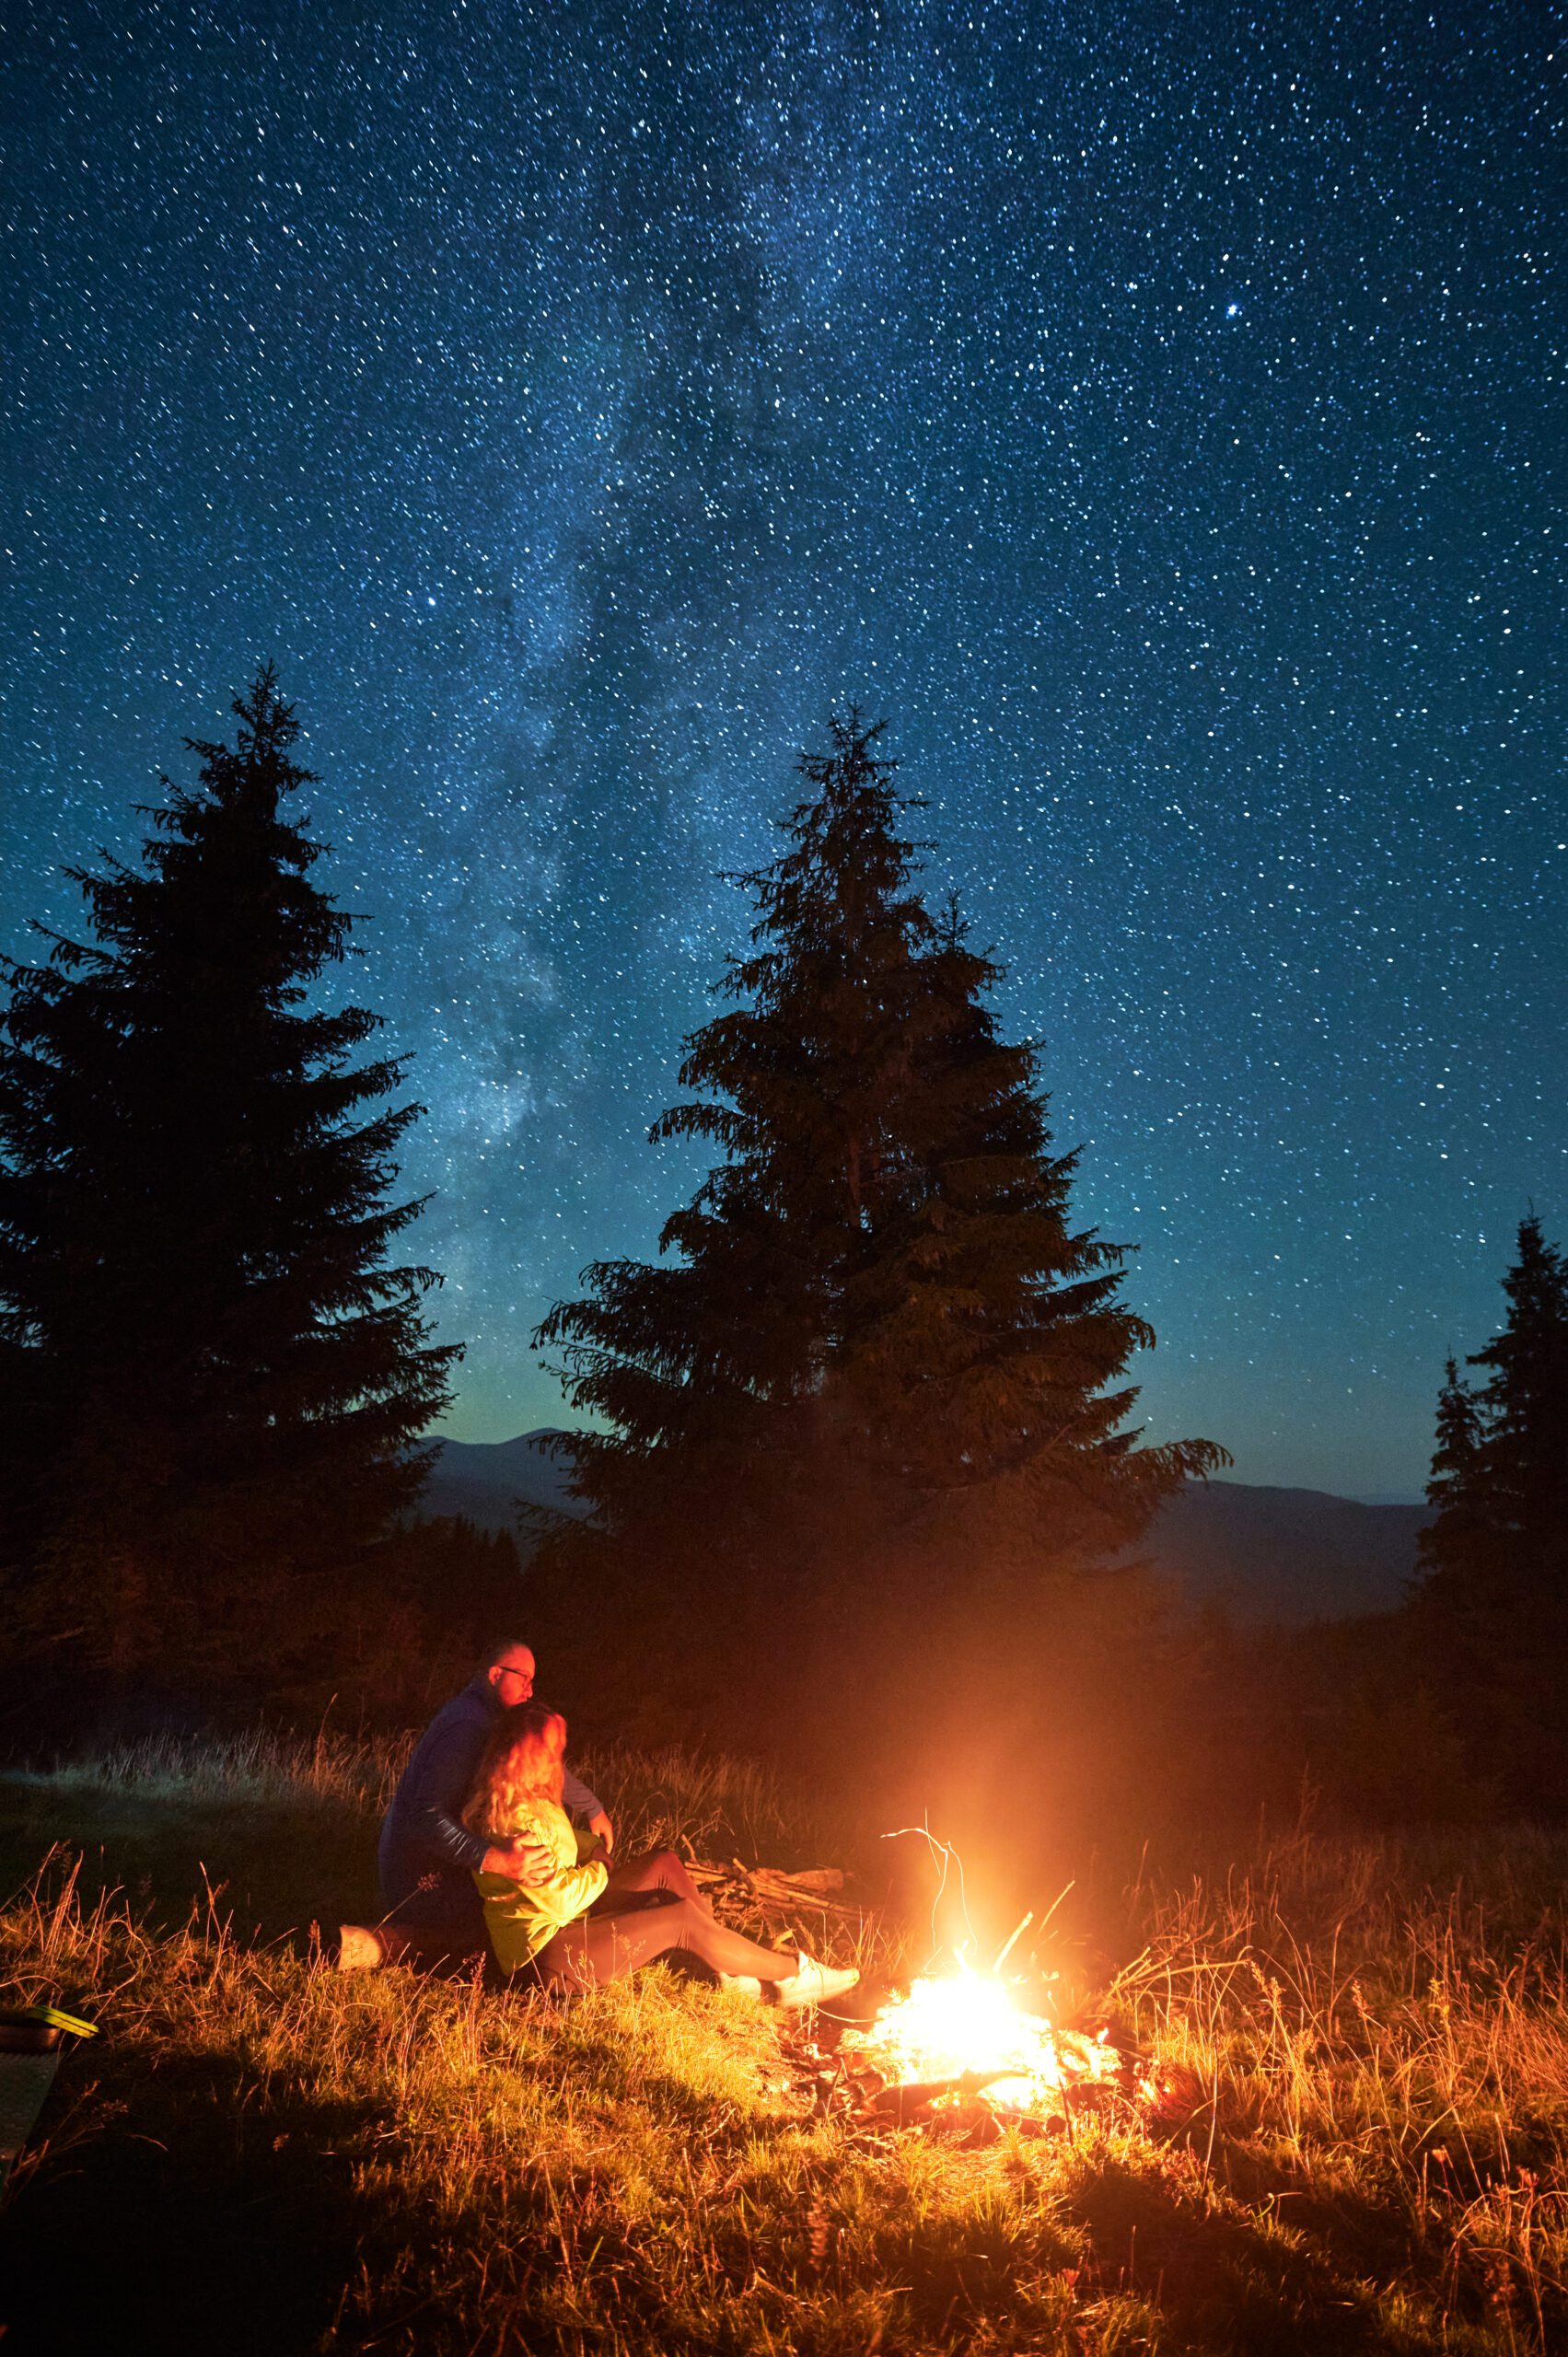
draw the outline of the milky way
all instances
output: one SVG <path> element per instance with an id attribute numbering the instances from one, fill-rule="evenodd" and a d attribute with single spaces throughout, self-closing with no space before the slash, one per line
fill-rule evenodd
<path id="1" fill-rule="evenodd" d="M 651 1248 L 693 1166 L 643 1141 L 746 910 L 718 873 L 765 857 L 796 753 L 851 699 L 886 716 L 932 861 L 1006 964 L 1005 1021 L 1040 1039 L 1059 1141 L 1084 1146 L 1077 1209 L 1137 1253 L 1128 1295 L 1161 1336 L 1139 1367 L 1152 1428 L 1225 1440 L 1242 1479 L 1409 1494 L 1423 1480 L 1442 1356 L 1494 1330 L 1515 1226 L 1532 1202 L 1552 1237 L 1568 1232 L 1562 669 L 1563 72 L 1547 10 L 1008 0 L 1005 6 L 747 5 L 81 7 L 33 9 L 9 65 L 4 628 L 7 949 L 74 911 L 60 865 L 136 843 L 134 810 L 265 656 L 305 721 L 326 882 L 366 919 L 354 994 L 384 1012 L 428 1113 L 405 1178 L 435 1191 L 420 1250 L 447 1274 L 441 1329 L 470 1345 L 452 1430 L 494 1438 L 560 1412 L 528 1329 L 591 1256 Z"/>

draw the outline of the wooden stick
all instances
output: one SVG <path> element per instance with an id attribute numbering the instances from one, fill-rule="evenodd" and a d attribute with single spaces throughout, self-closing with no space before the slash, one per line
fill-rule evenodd
<path id="1" fill-rule="evenodd" d="M 1020 1936 L 1033 1920 L 1033 1911 L 1031 1908 L 1020 1921 L 998 1955 L 993 1968 L 993 1974 L 999 1974 L 1008 1956 Z"/>

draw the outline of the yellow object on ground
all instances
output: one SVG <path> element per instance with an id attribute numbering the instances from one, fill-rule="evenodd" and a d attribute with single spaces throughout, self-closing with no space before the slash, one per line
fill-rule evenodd
<path id="1" fill-rule="evenodd" d="M 0 2186 L 4 2183 L 39 2117 L 60 2061 L 64 2037 L 88 2038 L 98 2036 L 96 2026 L 46 2003 L 6 2012 L 0 2015 Z"/>

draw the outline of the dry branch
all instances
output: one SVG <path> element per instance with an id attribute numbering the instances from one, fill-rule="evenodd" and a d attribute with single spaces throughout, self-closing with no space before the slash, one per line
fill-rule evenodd
<path id="1" fill-rule="evenodd" d="M 843 1871 L 830 1866 L 790 1874 L 766 1866 L 748 1867 L 733 1859 L 726 1867 L 695 1860 L 690 1867 L 694 1880 L 716 1900 L 722 1898 L 738 1911 L 781 1920 L 805 1909 L 834 1921 L 858 1924 L 865 1910 L 831 1894 L 843 1890 L 845 1880 Z"/>

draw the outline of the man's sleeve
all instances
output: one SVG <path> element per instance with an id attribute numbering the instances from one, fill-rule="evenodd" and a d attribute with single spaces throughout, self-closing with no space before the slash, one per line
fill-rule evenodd
<path id="1" fill-rule="evenodd" d="M 410 1832 L 436 1863 L 457 1870 L 473 1873 L 481 1868 L 489 1845 L 464 1827 L 456 1814 L 468 1792 L 476 1759 L 476 1747 L 470 1731 L 459 1725 L 434 1747 L 424 1765 L 417 1791 L 411 1795 L 407 1820 Z"/>
<path id="2" fill-rule="evenodd" d="M 592 1791 L 570 1771 L 563 1771 L 563 1805 L 569 1815 L 589 1820 L 605 1812 L 601 1802 Z"/>

